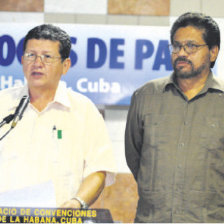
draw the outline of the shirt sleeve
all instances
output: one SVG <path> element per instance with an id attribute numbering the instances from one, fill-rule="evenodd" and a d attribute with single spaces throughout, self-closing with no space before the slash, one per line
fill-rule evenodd
<path id="1" fill-rule="evenodd" d="M 139 168 L 142 144 L 142 132 L 141 123 L 139 118 L 137 100 L 136 98 L 137 92 L 135 92 L 132 97 L 131 102 L 128 113 L 126 126 L 125 133 L 125 153 L 127 164 L 133 174 L 135 179 L 137 180 L 137 176 Z"/>
<path id="2" fill-rule="evenodd" d="M 117 167 L 115 161 L 114 150 L 113 152 L 112 146 L 103 117 L 95 106 L 90 104 L 87 112 L 86 127 L 86 144 L 84 158 L 85 162 L 84 167 L 84 173 L 83 177 L 86 177 L 92 173 L 99 171 L 106 171 L 107 175 L 106 176 L 106 186 L 111 185 L 114 181 L 115 174 L 117 171 Z"/>

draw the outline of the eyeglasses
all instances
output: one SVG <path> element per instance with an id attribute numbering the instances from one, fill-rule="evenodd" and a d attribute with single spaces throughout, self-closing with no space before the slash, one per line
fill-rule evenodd
<path id="1" fill-rule="evenodd" d="M 24 60 L 32 62 L 36 61 L 37 57 L 40 57 L 42 62 L 42 63 L 46 64 L 50 64 L 54 62 L 59 59 L 61 59 L 61 57 L 52 56 L 48 54 L 38 55 L 34 53 L 26 52 L 25 54 L 24 52 L 23 58 L 24 56 Z"/>
<path id="2" fill-rule="evenodd" d="M 169 45 L 169 47 L 170 51 L 175 54 L 179 53 L 182 48 L 183 48 L 186 53 L 191 54 L 195 53 L 200 47 L 207 46 L 207 44 L 202 44 L 202 45 L 190 43 L 187 43 L 183 45 L 178 43 L 174 43 L 176 44 L 171 45 L 173 44 Z"/>

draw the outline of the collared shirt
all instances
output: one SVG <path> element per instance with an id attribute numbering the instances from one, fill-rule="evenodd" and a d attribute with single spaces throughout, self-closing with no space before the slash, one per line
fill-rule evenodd
<path id="1" fill-rule="evenodd" d="M 224 222 L 224 82 L 216 78 L 210 74 L 204 87 L 193 99 L 189 100 L 181 91 L 173 80 L 173 76 L 149 82 L 133 94 L 131 105 L 129 111 L 126 128 L 125 138 L 125 146 L 127 163 L 133 174 L 138 184 L 139 199 L 136 218 L 136 222 Z"/>
<path id="2" fill-rule="evenodd" d="M 86 97 L 67 88 L 64 83 L 60 82 L 54 100 L 48 104 L 44 111 L 38 112 L 30 103 L 26 109 L 21 120 L 17 124 L 15 128 L 0 142 L 0 192 L 4 192 L 23 188 L 29 186 L 33 186 L 50 181 L 54 184 L 57 206 L 74 197 L 83 179 L 94 172 L 101 171 L 108 171 L 106 181 L 109 185 L 110 179 L 113 175 L 109 172 L 116 172 L 116 167 L 112 149 L 103 118 L 91 101 Z M 0 116 L 1 120 L 6 116 L 14 112 L 20 100 L 23 96 L 28 94 L 28 86 L 3 90 L 0 93 Z M 10 128 L 10 124 L 6 124 L 0 130 L 0 135 L 3 136 Z"/>

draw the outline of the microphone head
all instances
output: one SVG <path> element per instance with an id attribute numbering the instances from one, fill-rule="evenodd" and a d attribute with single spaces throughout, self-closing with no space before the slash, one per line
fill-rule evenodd
<path id="1" fill-rule="evenodd" d="M 14 119 L 11 126 L 13 128 L 15 127 L 19 120 L 21 120 L 21 119 L 26 108 L 30 100 L 29 101 L 29 96 L 25 95 L 25 97 L 24 95 L 20 101 L 19 105 L 18 105 L 14 114 Z"/>

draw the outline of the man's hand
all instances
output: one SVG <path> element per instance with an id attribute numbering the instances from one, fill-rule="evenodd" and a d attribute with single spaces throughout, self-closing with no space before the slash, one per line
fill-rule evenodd
<path id="1" fill-rule="evenodd" d="M 102 191 L 104 187 L 106 175 L 106 172 L 102 171 L 98 171 L 98 172 L 93 173 L 86 177 L 81 184 L 76 196 L 83 200 L 89 207 L 98 197 Z M 71 199 L 60 206 L 60 207 L 65 208 L 75 208 L 80 209 L 81 207 L 81 205 L 79 201 L 75 199 Z"/>
<path id="2" fill-rule="evenodd" d="M 79 201 L 75 199 L 72 199 L 66 202 L 59 207 L 64 208 L 69 208 L 80 209 L 81 207 L 81 205 Z"/>

